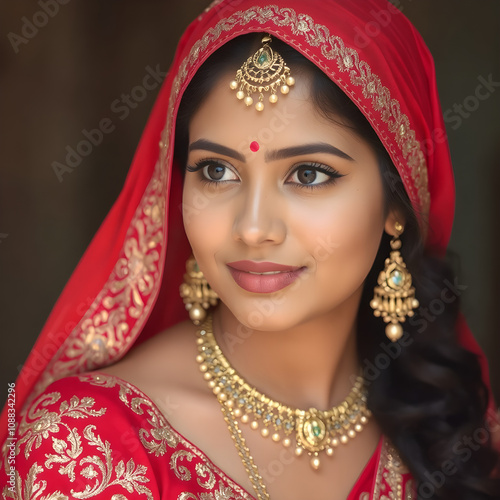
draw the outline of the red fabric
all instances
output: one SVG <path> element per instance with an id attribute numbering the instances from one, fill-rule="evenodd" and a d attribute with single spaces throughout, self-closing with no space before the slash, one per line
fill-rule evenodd
<path id="1" fill-rule="evenodd" d="M 189 491 L 191 498 L 224 498 L 238 500 L 250 500 L 254 498 L 213 463 L 208 456 L 173 429 L 152 401 L 134 386 L 118 378 L 96 373 L 64 378 L 50 385 L 45 393 L 35 400 L 22 419 L 16 436 L 19 453 L 16 458 L 15 469 L 21 473 L 16 493 L 9 492 L 10 484 L 3 490 L 4 498 L 28 499 L 35 490 L 46 498 L 66 498 L 61 495 L 70 493 L 75 498 L 80 498 L 83 491 L 87 497 L 106 500 L 120 494 L 129 499 L 149 499 L 176 500 Z M 384 481 L 385 468 L 379 464 L 385 444 L 382 438 L 377 451 L 366 465 L 347 500 L 358 500 L 378 487 L 382 491 L 388 491 L 374 483 Z M 403 492 L 410 478 L 409 474 L 403 474 Z M 36 473 L 31 475 L 25 473 L 36 463 Z"/>
<path id="2" fill-rule="evenodd" d="M 444 253 L 451 232 L 455 197 L 451 163 L 439 101 L 432 58 L 420 36 L 406 18 L 386 0 L 321 0 L 311 1 L 295 0 L 279 1 L 275 8 L 263 0 L 226 0 L 216 3 L 189 26 L 181 40 L 172 66 L 162 88 L 136 153 L 122 192 L 84 255 L 54 308 L 16 382 L 16 410 L 18 414 L 28 398 L 36 396 L 51 380 L 108 364 L 120 358 L 132 345 L 187 317 L 177 291 L 189 251 L 179 211 L 182 179 L 172 163 L 175 113 L 189 80 L 206 58 L 228 40 L 245 33 L 265 31 L 287 42 L 315 63 L 339 85 L 367 117 L 391 156 L 420 219 L 428 247 Z M 465 322 L 461 319 L 458 325 L 461 342 L 479 355 L 487 384 L 487 365 Z M 136 254 L 141 256 L 140 279 L 127 281 L 122 274 L 134 269 Z M 0 423 L 0 443 L 6 438 L 8 408 L 4 407 Z M 110 330 L 115 337 L 107 355 L 99 357 L 101 343 L 109 341 Z M 384 26 L 376 36 L 370 36 L 370 22 Z M 152 224 L 154 230 L 146 242 L 144 233 Z M 160 209 L 163 223 L 150 213 Z M 161 137 L 167 144 L 163 150 L 157 146 Z M 428 177 L 429 207 L 424 185 Z M 165 212 L 157 201 L 166 199 Z M 148 188 L 154 195 L 148 206 Z M 119 335 L 126 340 L 121 343 L 115 342 Z M 158 160 L 161 168 L 154 170 Z"/>
<path id="3" fill-rule="evenodd" d="M 124 495 L 116 498 L 176 500 L 185 491 L 199 494 L 222 491 L 231 492 L 230 498 L 241 500 L 251 498 L 244 490 L 221 472 L 202 452 L 194 447 L 171 427 L 153 403 L 137 389 L 121 380 L 92 374 L 88 376 L 64 378 L 50 385 L 48 389 L 32 406 L 21 422 L 17 439 L 20 452 L 16 459 L 16 469 L 21 475 L 17 485 L 17 499 L 32 498 L 30 492 L 38 488 L 45 498 L 68 498 L 55 496 L 56 491 L 76 498 L 88 488 L 87 497 L 108 500 L 116 495 Z M 208 471 L 215 476 L 210 489 L 200 484 L 207 479 Z M 34 478 L 26 473 L 35 462 L 39 467 Z M 203 473 L 196 469 L 203 465 Z M 181 471 L 184 466 L 190 473 Z"/>

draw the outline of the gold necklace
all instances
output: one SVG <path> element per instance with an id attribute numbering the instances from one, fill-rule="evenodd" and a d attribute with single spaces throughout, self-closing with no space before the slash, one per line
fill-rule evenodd
<path id="1" fill-rule="evenodd" d="M 335 448 L 341 444 L 345 444 L 363 430 L 371 414 L 366 405 L 366 391 L 363 378 L 358 376 L 352 390 L 342 403 L 326 411 L 316 409 L 300 410 L 275 401 L 248 384 L 227 361 L 213 335 L 212 320 L 210 314 L 197 332 L 198 354 L 196 358 L 204 378 L 221 404 L 224 415 L 234 440 L 235 425 L 230 425 L 227 414 L 234 423 L 238 417 L 243 424 L 250 424 L 250 429 L 259 430 L 263 437 L 270 437 L 275 442 L 281 442 L 284 447 L 291 447 L 294 433 L 296 442 L 295 453 L 299 457 L 305 450 L 311 458 L 310 463 L 313 469 L 317 470 L 320 466 L 319 452 L 325 452 L 327 456 L 332 456 Z"/>
<path id="2" fill-rule="evenodd" d="M 231 409 L 226 407 L 223 402 L 219 400 L 221 404 L 221 408 L 223 415 L 240 457 L 259 500 L 269 500 L 270 498 L 262 478 L 246 444 L 246 442 L 240 430 L 236 419 Z"/>

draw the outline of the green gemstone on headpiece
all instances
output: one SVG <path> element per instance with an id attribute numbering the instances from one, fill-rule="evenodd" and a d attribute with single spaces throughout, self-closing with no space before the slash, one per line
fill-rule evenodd
<path id="1" fill-rule="evenodd" d="M 264 65 L 268 63 L 269 61 L 269 57 L 267 52 L 263 50 L 258 59 L 258 63 L 261 65 Z"/>

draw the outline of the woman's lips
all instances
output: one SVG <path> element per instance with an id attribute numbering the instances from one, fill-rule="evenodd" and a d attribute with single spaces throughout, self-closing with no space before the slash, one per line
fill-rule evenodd
<path id="1" fill-rule="evenodd" d="M 242 288 L 247 291 L 255 293 L 272 293 L 280 290 L 293 283 L 306 268 L 290 266 L 269 262 L 241 261 L 237 261 L 226 264 L 235 282 Z"/>

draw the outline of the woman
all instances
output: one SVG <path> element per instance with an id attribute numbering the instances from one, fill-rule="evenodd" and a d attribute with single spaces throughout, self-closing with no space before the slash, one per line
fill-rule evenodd
<path id="1" fill-rule="evenodd" d="M 252 490 L 257 498 L 498 498 L 499 486 L 493 477 L 498 458 L 491 444 L 496 425 L 487 387 L 487 369 L 464 321 L 458 317 L 458 299 L 443 284 L 454 280 L 441 260 L 451 230 L 453 194 L 450 159 L 444 136 L 423 148 L 443 127 L 429 53 L 407 20 L 385 0 L 365 0 L 347 7 L 340 2 L 291 2 L 277 6 L 242 0 L 216 2 L 188 28 L 142 140 L 124 190 L 68 284 L 16 385 L 17 429 L 5 437 L 5 498 L 249 498 Z M 360 44 L 358 36 L 373 9 L 391 21 L 375 39 Z M 440 296 L 445 312 L 431 325 L 417 311 Z M 56 334 L 70 320 L 77 325 L 67 338 Z M 76 306 L 88 295 L 96 298 L 87 312 Z M 5 411 L 7 431 L 13 412 Z"/>

